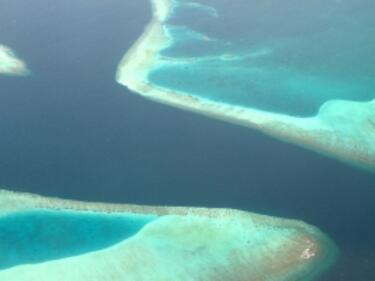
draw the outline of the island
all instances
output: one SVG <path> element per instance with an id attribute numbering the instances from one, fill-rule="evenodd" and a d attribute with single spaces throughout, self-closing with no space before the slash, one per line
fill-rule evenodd
<path id="1" fill-rule="evenodd" d="M 146 206 L 97 203 L 90 203 L 46 197 L 31 194 L 0 190 L 0 279 L 4 281 L 118 281 L 122 280 L 167 281 L 186 281 L 190 280 L 215 281 L 221 280 L 242 281 L 283 281 L 314 280 L 330 267 L 336 259 L 337 251 L 335 244 L 320 230 L 301 221 L 279 218 L 231 209 L 217 209 L 185 207 Z"/>
<path id="2" fill-rule="evenodd" d="M 347 20 L 350 3 L 305 1 L 300 3 L 295 1 L 289 5 L 300 6 L 300 10 L 313 13 L 312 8 L 322 9 L 322 22 L 333 27 L 324 29 L 314 17 L 303 19 L 300 25 L 292 25 L 281 30 L 289 35 L 277 42 L 260 32 L 255 34 L 271 47 L 260 46 L 247 52 L 220 53 L 216 50 L 231 50 L 231 42 L 224 42 L 175 23 L 178 11 L 183 7 L 191 9 L 199 9 L 203 4 L 180 0 L 152 0 L 153 17 L 142 35 L 127 52 L 118 66 L 116 80 L 133 92 L 155 101 L 210 117 L 252 128 L 278 139 L 289 142 L 371 172 L 375 172 L 375 89 L 372 64 L 361 60 L 372 60 L 368 55 L 374 42 L 366 35 L 370 28 L 364 28 L 370 17 L 359 18 L 356 22 Z M 326 54 L 327 66 L 316 62 L 312 68 L 313 60 L 319 60 L 325 48 L 323 39 L 327 39 L 330 45 L 330 53 Z M 200 12 L 218 22 L 221 14 L 205 6 Z M 357 43 L 353 48 L 340 45 L 340 41 Z M 304 31 L 302 22 L 310 22 L 319 26 L 306 26 Z M 300 42 L 300 38 L 314 28 L 313 32 Z M 205 48 L 212 48 L 214 54 L 204 53 Z M 242 1 L 244 5 L 256 5 L 250 2 Z M 358 37 L 346 38 L 345 33 L 352 35 Z M 323 11 L 337 11 L 330 14 L 324 14 Z M 356 74 L 349 73 L 350 68 L 356 70 Z M 311 9 L 302 9 L 304 5 L 311 6 Z M 341 22 L 348 24 L 348 28 L 341 26 Z M 363 32 L 355 32 L 361 25 Z M 184 45 L 180 49 L 176 48 L 177 44 Z M 271 5 L 264 5 L 260 8 L 265 9 Z M 298 17 L 298 12 L 289 14 Z M 293 37 L 294 34 L 303 34 L 299 37 Z M 340 14 L 340 18 L 329 18 Z M 260 18 L 258 24 L 262 24 L 264 20 Z M 206 29 L 213 28 L 212 22 Z M 302 61 L 308 55 L 309 61 Z M 266 9 L 262 16 L 269 14 Z M 332 5 L 324 10 L 324 5 Z M 277 10 L 283 7 L 272 7 Z M 336 66 L 329 70 L 330 65 Z M 321 38 L 320 44 L 315 44 Z M 338 46 L 331 46 L 336 42 Z"/>
<path id="3" fill-rule="evenodd" d="M 0 44 L 0 74 L 14 76 L 25 76 L 29 74 L 30 74 L 30 72 L 27 67 L 25 63 L 17 57 L 14 51 L 8 47 Z"/>

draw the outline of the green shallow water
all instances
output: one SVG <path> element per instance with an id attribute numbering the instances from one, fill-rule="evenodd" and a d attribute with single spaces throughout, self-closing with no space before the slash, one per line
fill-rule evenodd
<path id="1" fill-rule="evenodd" d="M 36 263 L 78 255 L 106 248 L 132 236 L 138 232 L 141 228 L 155 218 L 151 216 L 128 214 L 114 214 L 60 211 L 34 210 L 29 211 L 0 216 L 0 270 L 19 265 Z"/>
<path id="2" fill-rule="evenodd" d="M 315 0 L 296 1 L 290 0 L 281 2 L 276 0 L 258 1 L 247 1 L 233 0 L 229 5 L 227 1 L 197 1 L 200 5 L 188 5 L 189 1 L 176 1 L 177 7 L 165 25 L 172 44 L 162 51 L 158 62 L 149 75 L 149 80 L 156 85 L 221 102 L 255 108 L 263 110 L 301 116 L 315 115 L 325 101 L 338 99 L 361 101 L 368 101 L 375 98 L 375 36 L 375 19 L 369 11 L 375 4 L 368 0 L 329 1 Z"/>

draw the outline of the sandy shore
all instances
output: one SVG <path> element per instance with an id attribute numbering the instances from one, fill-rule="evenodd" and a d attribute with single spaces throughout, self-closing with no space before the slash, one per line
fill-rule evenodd
<path id="1" fill-rule="evenodd" d="M 136 93 L 158 102 L 226 121 L 259 130 L 269 135 L 284 141 L 290 142 L 344 162 L 375 173 L 375 100 L 368 102 L 358 102 L 335 100 L 329 101 L 322 106 L 316 116 L 308 118 L 302 118 L 279 114 L 217 102 L 160 87 L 149 82 L 148 75 L 151 70 L 158 65 L 159 52 L 171 43 L 163 27 L 164 22 L 173 9 L 173 2 L 169 0 L 152 1 L 154 13 L 151 21 L 140 38 L 125 55 L 118 68 L 117 81 Z"/>
<path id="2" fill-rule="evenodd" d="M 68 211 L 89 212 L 99 212 L 106 215 L 125 213 L 152 215 L 158 216 L 131 237 L 107 248 L 75 256 L 33 264 L 27 264 L 0 270 L 0 280 L 5 281 L 114 281 L 127 280 L 156 281 L 160 280 L 171 281 L 201 280 L 210 281 L 235 281 L 262 280 L 287 281 L 312 280 L 326 270 L 334 263 L 337 253 L 336 247 L 328 237 L 316 228 L 301 221 L 284 219 L 235 210 L 181 207 L 160 207 L 80 202 L 0 190 L 0 218 L 5 215 L 36 210 L 44 210 L 60 212 Z"/>

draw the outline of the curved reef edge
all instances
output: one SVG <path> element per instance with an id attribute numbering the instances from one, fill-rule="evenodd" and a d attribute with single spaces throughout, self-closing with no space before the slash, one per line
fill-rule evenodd
<path id="1" fill-rule="evenodd" d="M 0 74 L 8 75 L 13 76 L 25 76 L 29 74 L 30 74 L 30 72 L 27 67 L 25 62 L 24 62 L 18 58 L 15 54 L 10 48 L 0 44 Z"/>
<path id="2" fill-rule="evenodd" d="M 0 216 L 33 210 L 76 211 L 111 215 L 132 214 L 152 215 L 156 217 L 133 236 L 105 249 L 71 257 L 34 264 L 21 265 L 0 271 L 0 279 L 4 281 L 66 281 L 84 281 L 155 280 L 208 280 L 221 280 L 246 281 L 251 280 L 288 281 L 313 280 L 329 268 L 335 262 L 337 250 L 333 242 L 324 234 L 316 228 L 300 221 L 278 218 L 230 209 L 218 209 L 179 207 L 162 207 L 80 202 L 0 190 Z"/>
<path id="3" fill-rule="evenodd" d="M 148 81 L 148 74 L 157 65 L 160 51 L 170 44 L 170 40 L 163 26 L 165 21 L 173 11 L 174 4 L 173 0 L 152 0 L 153 12 L 153 17 L 142 35 L 125 55 L 119 65 L 116 78 L 119 83 L 128 87 L 131 91 L 158 102 L 244 126 L 256 129 L 276 138 L 292 143 L 375 173 L 375 100 L 367 102 L 359 102 L 339 100 L 332 100 L 324 103 L 315 117 L 303 118 L 274 113 L 222 103 L 202 98 L 160 87 Z"/>

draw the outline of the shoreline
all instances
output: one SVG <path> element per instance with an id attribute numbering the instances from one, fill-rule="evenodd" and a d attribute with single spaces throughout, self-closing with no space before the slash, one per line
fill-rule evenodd
<path id="1" fill-rule="evenodd" d="M 338 253 L 336 246 L 328 236 L 315 227 L 307 224 L 302 221 L 262 215 L 234 209 L 219 209 L 187 207 L 149 206 L 87 202 L 45 197 L 32 194 L 0 190 L 0 220 L 2 215 L 39 210 L 63 212 L 75 212 L 105 215 L 120 215 L 124 213 L 138 215 L 156 215 L 156 217 L 134 236 L 107 248 L 80 255 L 28 265 L 22 265 L 0 271 L 0 278 L 5 281 L 11 281 L 13 276 L 25 276 L 18 281 L 35 280 L 29 277 L 36 276 L 38 281 L 48 281 L 59 276 L 61 270 L 66 270 L 68 278 L 59 280 L 81 281 L 86 280 L 119 280 L 125 276 L 131 281 L 134 273 L 133 268 L 127 267 L 125 262 L 129 257 L 129 251 L 133 257 L 135 251 L 138 262 L 147 262 L 147 251 L 142 255 L 145 245 L 158 244 L 159 239 L 172 239 L 173 249 L 184 249 L 177 255 L 190 255 L 188 249 L 201 245 L 210 249 L 199 254 L 206 263 L 203 268 L 209 265 L 224 262 L 226 271 L 233 280 L 240 280 L 244 276 L 258 276 L 259 272 L 246 265 L 253 262 L 270 269 L 263 273 L 277 280 L 292 281 L 301 280 L 308 281 L 313 280 L 325 272 L 335 263 Z M 170 265 L 168 257 L 161 256 L 160 264 L 155 264 L 157 270 L 160 266 L 169 270 Z M 186 268 L 177 263 L 176 268 L 190 273 L 188 262 Z M 92 266 L 97 266 L 101 269 L 97 272 L 89 273 Z M 182 277 L 174 280 L 189 280 Z M 103 274 L 107 274 L 109 279 L 103 278 Z M 167 252 L 167 256 L 176 254 Z M 239 254 L 232 255 L 232 250 Z M 273 262 L 268 261 L 272 256 Z M 249 244 L 249 239 L 254 242 Z M 219 241 L 215 242 L 216 236 Z M 202 273 L 199 268 L 198 274 Z"/>
<path id="2" fill-rule="evenodd" d="M 153 11 L 153 17 L 141 36 L 124 56 L 119 65 L 116 77 L 117 82 L 127 87 L 131 91 L 154 101 L 217 119 L 255 129 L 280 140 L 288 142 L 371 172 L 375 172 L 375 122 L 375 99 L 368 102 L 361 102 L 337 100 L 332 100 L 323 104 L 315 117 L 302 118 L 221 103 L 160 87 L 149 82 L 147 78 L 149 72 L 157 65 L 159 52 L 171 43 L 163 27 L 163 23 L 167 18 L 166 14 L 171 13 L 174 3 L 170 0 L 151 0 Z"/>

